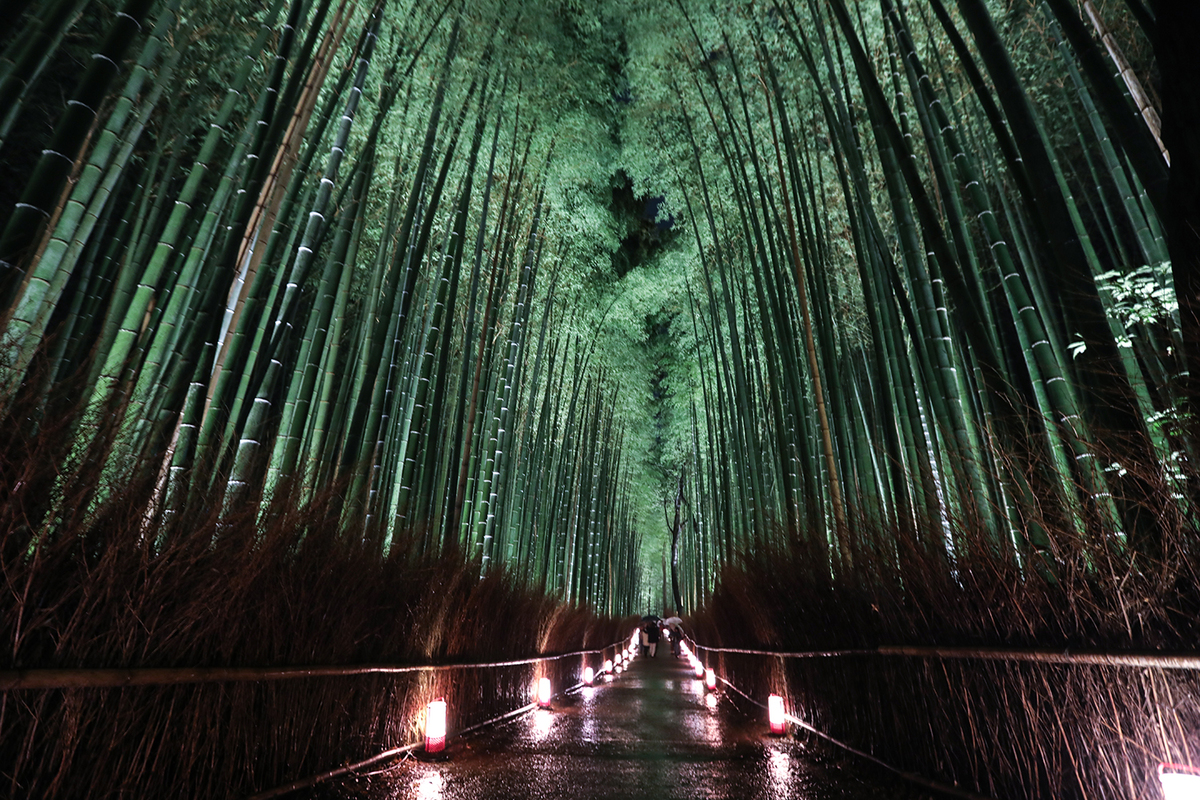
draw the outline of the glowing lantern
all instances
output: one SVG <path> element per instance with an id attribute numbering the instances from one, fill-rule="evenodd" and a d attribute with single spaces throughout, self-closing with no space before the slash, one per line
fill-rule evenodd
<path id="1" fill-rule="evenodd" d="M 425 752 L 430 753 L 436 753 L 444 750 L 446 741 L 446 703 L 444 699 L 439 698 L 427 704 L 425 727 Z"/>
<path id="2" fill-rule="evenodd" d="M 694 672 L 696 678 L 700 678 L 704 677 L 705 669 L 702 663 L 697 660 L 694 665 Z"/>
<path id="3" fill-rule="evenodd" d="M 708 668 L 705 673 L 705 684 L 708 690 L 711 691 L 715 690 L 716 686 L 716 678 L 714 670 L 712 668 Z"/>
<path id="4" fill-rule="evenodd" d="M 544 677 L 539 680 L 538 697 L 538 705 L 543 708 L 550 707 L 552 695 L 550 678 Z"/>
<path id="5" fill-rule="evenodd" d="M 590 667 L 585 667 L 583 671 L 582 677 L 583 683 L 589 686 L 593 684 L 594 678 L 594 670 Z"/>
<path id="6" fill-rule="evenodd" d="M 619 664 L 615 667 L 615 670 L 616 674 L 620 675 L 623 671 L 623 666 Z"/>
<path id="7" fill-rule="evenodd" d="M 770 733 L 778 735 L 784 733 L 784 702 L 782 697 L 775 694 L 769 695 L 768 706 Z"/>
<path id="8" fill-rule="evenodd" d="M 609 673 L 613 670 L 613 660 L 606 660 L 604 664 L 604 672 Z"/>
<path id="9" fill-rule="evenodd" d="M 1158 767 L 1158 775 L 1165 800 L 1200 800 L 1200 769 L 1178 764 L 1166 763 L 1160 763 Z"/>

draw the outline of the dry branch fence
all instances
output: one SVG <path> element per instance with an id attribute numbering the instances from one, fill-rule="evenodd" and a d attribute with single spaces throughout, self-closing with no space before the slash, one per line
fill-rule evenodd
<path id="1" fill-rule="evenodd" d="M 154 480 L 102 482 L 93 467 L 104 459 L 86 459 L 76 472 L 59 473 L 74 456 L 71 415 L 54 415 L 31 437 L 25 422 L 41 413 L 36 402 L 11 412 L 0 429 L 0 693 L 0 798 L 245 797 L 418 741 L 424 705 L 438 696 L 447 699 L 450 730 L 460 730 L 528 703 L 535 678 L 547 676 L 559 687 L 574 681 L 586 651 L 607 647 L 631 628 L 632 621 L 603 617 L 496 569 L 481 580 L 479 563 L 452 546 L 425 548 L 421 531 L 385 542 L 382 526 L 371 526 L 345 511 L 345 486 L 335 481 L 306 502 L 286 483 L 259 501 L 228 507 L 200 492 L 173 515 L 160 511 Z"/>
<path id="2" fill-rule="evenodd" d="M 574 685 L 584 664 L 597 667 L 619 649 L 619 643 L 562 653 L 491 662 L 279 668 L 73 669 L 17 670 L 0 673 L 0 706 L 9 712 L 3 739 L 13 796 L 75 796 L 86 780 L 92 782 L 88 796 L 153 796 L 174 782 L 173 797 L 243 796 L 285 784 L 294 789 L 314 782 L 297 776 L 332 777 L 347 771 L 341 764 L 370 764 L 383 755 L 402 753 L 419 738 L 423 706 L 434 697 L 447 699 L 453 734 L 526 705 L 538 678 L 549 677 L 556 688 Z M 24 752 L 9 760 L 20 733 Z M 576 631 L 587 637 L 595 628 L 585 625 Z"/>
<path id="3" fill-rule="evenodd" d="M 632 622 L 605 618 L 524 586 L 499 572 L 480 581 L 477 565 L 456 552 L 422 555 L 397 543 L 390 558 L 339 532 L 337 503 L 284 512 L 263 529 L 255 508 L 233 521 L 193 514 L 158 547 L 122 533 L 139 527 L 137 502 L 95 520 L 81 535 L 46 538 L 33 548 L 19 522 L 1 526 L 3 606 L 0 610 L 0 672 L 0 797 L 72 798 L 161 797 L 193 798 L 244 797 L 417 741 L 424 703 L 441 695 L 447 702 L 453 731 L 527 704 L 535 678 L 548 675 L 558 687 L 574 681 L 587 651 L 605 647 L 622 636 Z"/>
<path id="4" fill-rule="evenodd" d="M 1155 767 L 1161 761 L 1195 764 L 1191 739 L 1200 726 L 1200 655 L 1086 651 L 1068 652 L 1029 648 L 885 646 L 873 648 L 789 652 L 696 644 L 696 650 L 731 683 L 757 697 L 782 693 L 791 712 L 813 728 L 898 770 L 997 798 L 1159 798 Z"/>

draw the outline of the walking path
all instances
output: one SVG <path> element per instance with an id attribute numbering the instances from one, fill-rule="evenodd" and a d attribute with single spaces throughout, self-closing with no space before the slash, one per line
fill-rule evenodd
<path id="1" fill-rule="evenodd" d="M 539 710 L 485 733 L 468 737 L 456 746 L 452 759 L 439 763 L 409 762 L 372 779 L 368 795 L 362 786 L 350 796 L 426 800 L 504 800 L 508 798 L 569 798 L 573 800 L 702 799 L 803 798 L 807 800 L 913 800 L 924 796 L 868 768 L 794 739 L 767 737 L 765 719 L 750 719 L 738 712 L 729 700 L 708 693 L 691 675 L 685 661 L 671 657 L 669 648 L 660 647 L 657 659 L 639 658 L 617 679 L 556 700 L 551 710 Z"/>

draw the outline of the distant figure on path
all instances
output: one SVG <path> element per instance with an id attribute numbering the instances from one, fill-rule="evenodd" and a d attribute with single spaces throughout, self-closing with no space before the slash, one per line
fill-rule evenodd
<path id="1" fill-rule="evenodd" d="M 678 657 L 681 655 L 680 646 L 683 638 L 683 634 L 681 626 L 683 619 L 673 615 L 662 621 L 671 643 L 672 656 Z"/>
<path id="2" fill-rule="evenodd" d="M 640 637 L 641 655 L 645 656 L 650 653 L 649 646 L 649 642 L 648 625 L 644 625 L 640 632 Z"/>
<path id="3" fill-rule="evenodd" d="M 653 621 L 647 623 L 644 631 L 647 637 L 649 652 L 649 657 L 655 657 L 657 645 L 660 637 L 660 632 L 657 622 Z"/>

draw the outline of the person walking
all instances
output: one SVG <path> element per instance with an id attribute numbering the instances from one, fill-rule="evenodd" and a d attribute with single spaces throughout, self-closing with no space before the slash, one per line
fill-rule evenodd
<path id="1" fill-rule="evenodd" d="M 662 621 L 671 643 L 672 656 L 680 657 L 681 653 L 680 647 L 683 637 L 683 632 L 681 627 L 682 619 L 677 616 L 671 616 Z"/>
<path id="2" fill-rule="evenodd" d="M 649 653 L 649 657 L 656 657 L 657 644 L 659 640 L 660 636 L 659 628 L 657 622 L 652 621 L 647 623 L 645 630 L 648 642 Z"/>
<path id="3" fill-rule="evenodd" d="M 645 624 L 640 631 L 640 649 L 641 647 L 640 655 L 645 656 L 649 655 L 649 641 L 648 628 Z"/>

